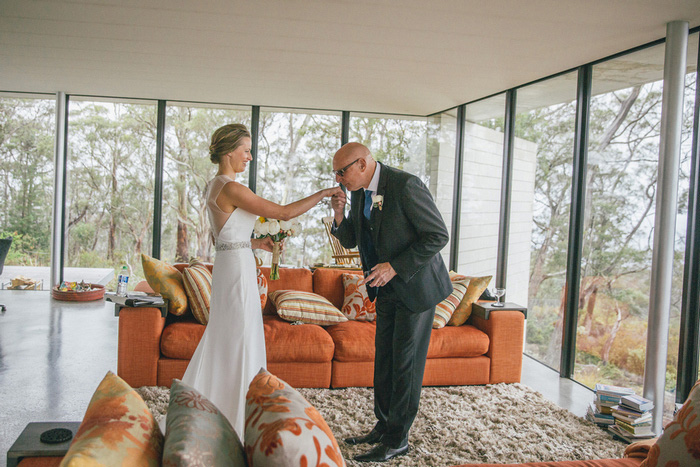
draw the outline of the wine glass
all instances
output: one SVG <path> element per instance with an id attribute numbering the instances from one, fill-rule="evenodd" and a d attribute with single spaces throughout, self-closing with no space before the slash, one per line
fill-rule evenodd
<path id="1" fill-rule="evenodd" d="M 492 304 L 492 306 L 497 307 L 503 307 L 504 303 L 501 302 L 501 296 L 502 298 L 505 294 L 506 290 L 505 288 L 498 288 L 498 287 L 493 289 L 493 295 L 497 298 L 497 302 Z"/>

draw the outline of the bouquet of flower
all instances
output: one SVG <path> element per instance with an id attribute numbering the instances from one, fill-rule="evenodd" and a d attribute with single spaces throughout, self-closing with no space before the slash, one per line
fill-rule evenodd
<path id="1" fill-rule="evenodd" d="M 286 221 L 282 220 L 270 219 L 264 217 L 260 217 L 255 221 L 254 232 L 257 238 L 270 237 L 273 241 L 272 261 L 269 279 L 274 280 L 279 279 L 279 267 L 280 245 L 281 241 L 287 237 L 298 234 L 300 230 L 300 223 L 295 220 Z"/>

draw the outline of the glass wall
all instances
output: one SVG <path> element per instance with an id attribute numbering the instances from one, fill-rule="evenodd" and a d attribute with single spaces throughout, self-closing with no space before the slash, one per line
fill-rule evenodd
<path id="1" fill-rule="evenodd" d="M 350 141 L 359 142 L 368 147 L 376 160 L 391 166 L 416 175 L 428 185 L 430 185 L 429 178 L 431 171 L 426 153 L 428 126 L 428 118 L 385 115 L 373 115 L 352 113 L 350 120 Z"/>
<path id="2" fill-rule="evenodd" d="M 91 267 L 114 268 L 116 277 L 122 265 L 127 265 L 135 282 L 143 278 L 140 253 L 151 254 L 155 167 L 155 150 L 157 105 L 153 102 L 103 100 L 99 101 L 71 97 L 69 105 L 68 137 L 66 222 L 67 238 L 65 265 L 69 267 Z"/>
<path id="3" fill-rule="evenodd" d="M 497 261 L 504 137 L 505 93 L 495 96 L 466 106 L 465 115 L 463 177 L 462 182 L 460 234 L 457 273 L 473 276 L 496 276 Z M 495 280 L 490 280 L 489 289 L 494 286 Z"/>
<path id="4" fill-rule="evenodd" d="M 563 299 L 567 258 L 576 106 L 577 73 L 569 73 L 561 76 L 518 89 L 515 120 L 516 134 L 513 169 L 512 194 L 507 276 L 507 295 L 509 301 L 527 305 L 528 313 L 525 352 L 556 370 L 560 367 L 564 305 Z"/>
<path id="5" fill-rule="evenodd" d="M 287 204 L 309 195 L 323 188 L 337 186 L 332 171 L 332 157 L 341 145 L 341 112 L 326 113 L 283 110 L 268 108 L 260 111 L 257 186 L 257 195 L 281 204 Z M 281 264 L 298 267 L 331 262 L 331 249 L 321 218 L 331 215 L 330 202 L 326 199 L 298 218 L 302 226 L 300 235 L 285 240 L 286 246 L 281 259 Z M 257 252 L 267 266 L 271 263 L 271 253 Z"/>
<path id="6" fill-rule="evenodd" d="M 50 266 L 51 226 L 54 180 L 55 98 L 37 97 L 18 97 L 11 95 L 0 95 L 0 238 L 12 237 L 13 241 L 4 265 Z"/>
<path id="7" fill-rule="evenodd" d="M 645 362 L 656 195 L 658 171 L 663 82 L 664 44 L 597 64 L 593 69 L 593 95 L 591 103 L 585 213 L 579 308 L 579 320 L 574 378 L 589 386 L 601 382 L 631 387 L 641 393 Z M 684 151 L 679 184 L 679 206 L 673 288 L 675 297 L 671 305 L 671 314 L 667 376 L 667 391 L 675 388 L 680 311 L 680 296 L 685 246 L 685 211 L 688 197 L 689 143 L 692 111 L 685 111 Z M 693 107 L 694 76 L 697 48 L 696 38 L 689 54 L 689 74 L 686 80 L 686 109 Z"/>
<path id="8" fill-rule="evenodd" d="M 206 213 L 205 193 L 207 184 L 217 172 L 217 165 L 212 163 L 209 158 L 209 148 L 212 135 L 217 128 L 230 123 L 243 123 L 250 129 L 251 113 L 250 107 L 216 107 L 187 105 L 168 101 L 166 109 L 165 152 L 163 184 L 161 258 L 169 263 L 178 262 L 188 262 L 192 257 L 207 262 L 213 262 L 213 248 L 208 217 Z M 246 172 L 238 175 L 236 181 L 248 186 L 249 180 L 249 165 Z"/>
<path id="9" fill-rule="evenodd" d="M 427 162 L 430 168 L 429 179 L 429 189 L 434 195 L 436 203 L 449 232 L 452 232 L 452 218 L 454 191 L 454 181 L 456 146 L 457 110 L 453 109 L 431 117 L 428 121 Z M 450 250 L 453 238 L 450 234 L 450 240 L 441 253 L 445 264 L 449 266 L 450 262 Z"/>

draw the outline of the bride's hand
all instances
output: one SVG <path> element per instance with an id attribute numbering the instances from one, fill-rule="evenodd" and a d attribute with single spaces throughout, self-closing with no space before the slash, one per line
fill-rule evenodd
<path id="1" fill-rule="evenodd" d="M 343 193 L 342 189 L 339 187 L 332 187 L 334 188 L 330 188 L 322 190 L 323 197 L 331 197 L 334 195 L 338 194 Z"/>
<path id="2" fill-rule="evenodd" d="M 251 245 L 252 249 L 261 249 L 272 253 L 274 243 L 271 237 L 265 237 L 260 239 L 251 239 Z M 281 250 L 285 249 L 284 248 L 284 242 L 281 242 Z"/>

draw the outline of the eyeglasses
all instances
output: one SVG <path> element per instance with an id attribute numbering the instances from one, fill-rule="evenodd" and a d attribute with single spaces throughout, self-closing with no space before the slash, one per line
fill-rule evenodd
<path id="1" fill-rule="evenodd" d="M 343 177 L 345 172 L 347 171 L 347 169 L 360 160 L 359 158 L 342 168 L 334 171 L 335 174 L 340 177 Z"/>

